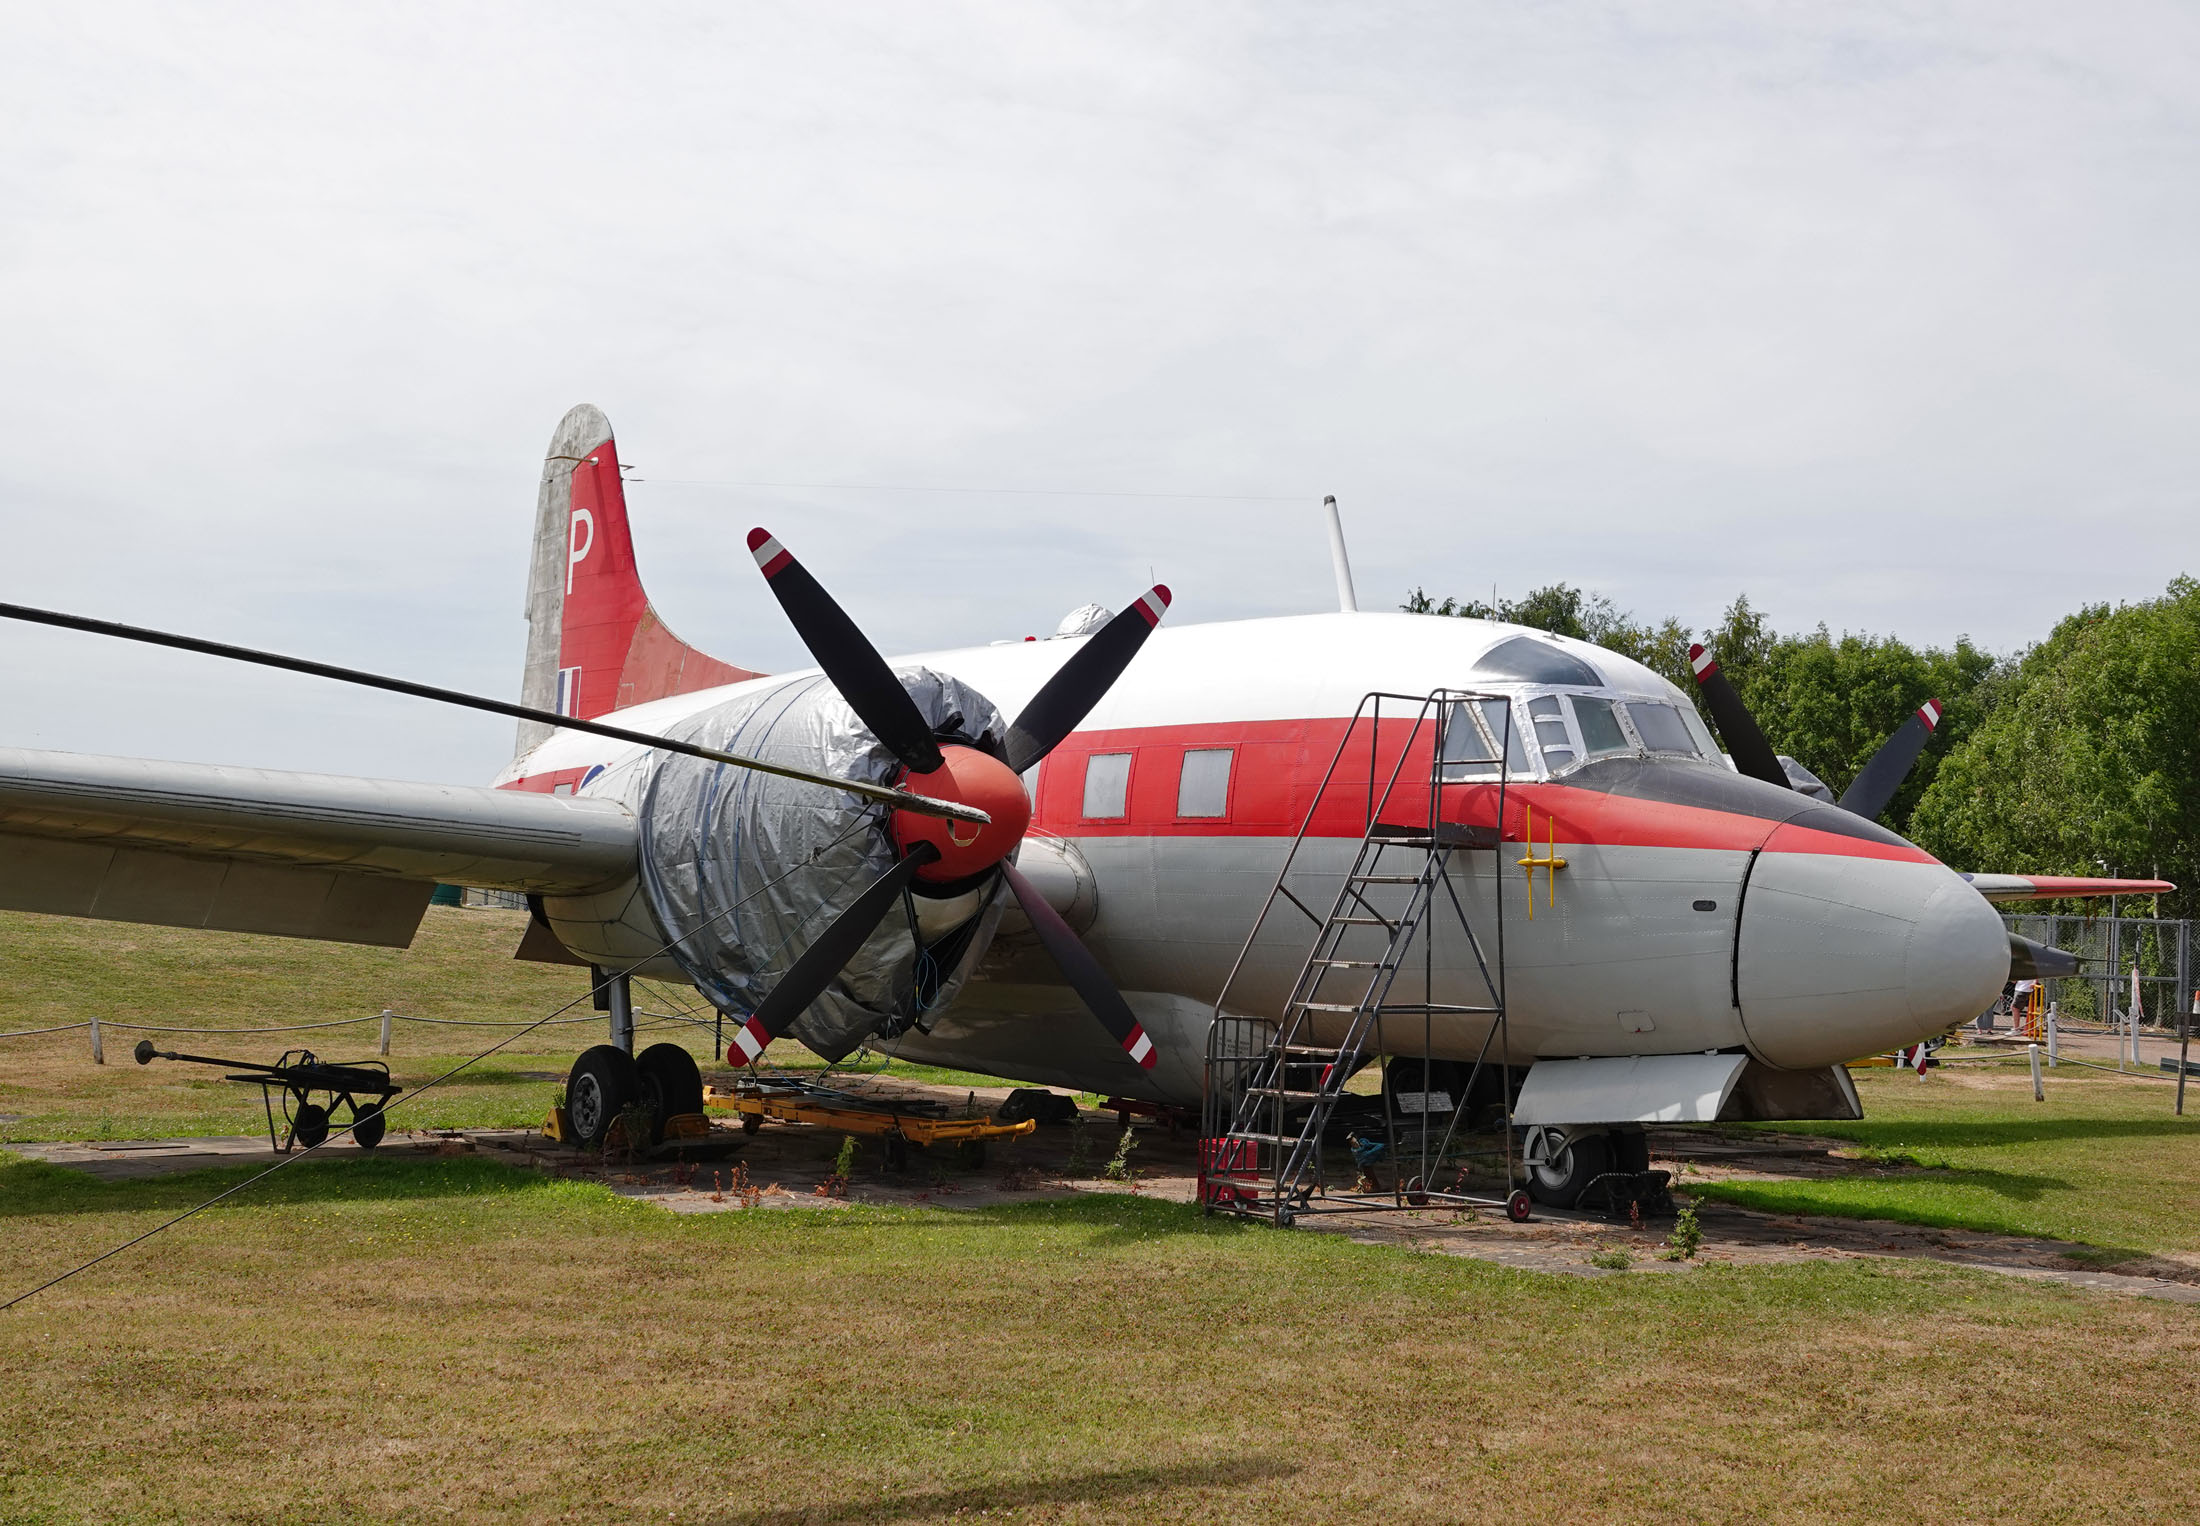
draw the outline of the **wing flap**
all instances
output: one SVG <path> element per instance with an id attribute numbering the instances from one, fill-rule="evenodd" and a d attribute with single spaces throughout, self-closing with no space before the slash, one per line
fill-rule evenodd
<path id="1" fill-rule="evenodd" d="M 0 834 L 0 908 L 57 915 L 258 933 L 394 947 L 410 944 L 436 883 L 333 869 L 207 858 L 167 851 Z"/>

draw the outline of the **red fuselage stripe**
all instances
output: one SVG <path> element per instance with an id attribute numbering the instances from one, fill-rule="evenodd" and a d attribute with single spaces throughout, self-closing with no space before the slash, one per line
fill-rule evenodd
<path id="1" fill-rule="evenodd" d="M 1377 737 L 1373 725 L 1340 717 L 1266 722 L 1224 722 L 1082 731 L 1067 738 L 1042 765 L 1031 827 L 1063 837 L 1289 837 L 1305 824 L 1311 836 L 1358 839 L 1365 829 L 1367 809 L 1391 787 L 1382 818 L 1408 824 L 1428 817 L 1432 726 L 1385 720 Z M 1740 813 L 1530 780 L 1507 785 L 1502 837 L 1509 841 L 1527 841 L 1532 811 L 1534 839 L 1577 845 L 1803 853 L 1931 863 L 1931 856 L 1906 843 L 1876 841 Z M 1190 817 L 1177 814 L 1184 753 L 1218 748 L 1233 751 L 1223 815 Z M 1087 760 L 1110 753 L 1130 755 L 1124 814 L 1108 820 L 1083 816 Z M 1493 782 L 1442 786 L 1439 819 L 1471 825 L 1496 826 L 1499 790 Z M 586 770 L 573 769 L 521 779 L 506 787 L 550 793 L 559 785 L 577 785 Z M 1352 745 L 1337 756 L 1349 729 Z"/>

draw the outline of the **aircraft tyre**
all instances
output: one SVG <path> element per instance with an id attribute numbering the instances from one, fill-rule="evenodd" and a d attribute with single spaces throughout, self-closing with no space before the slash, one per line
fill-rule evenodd
<path id="1" fill-rule="evenodd" d="M 666 1121 L 673 1116 L 703 1112 L 703 1084 L 696 1061 L 686 1049 L 673 1043 L 659 1043 L 644 1049 L 634 1062 L 641 1101 L 651 1110 L 651 1144 L 661 1143 Z"/>
<path id="2" fill-rule="evenodd" d="M 327 1110 L 316 1104 L 300 1103 L 292 1119 L 292 1137 L 296 1144 L 307 1149 L 317 1147 L 327 1139 L 329 1131 L 329 1116 Z"/>
<path id="3" fill-rule="evenodd" d="M 568 1076 L 566 1110 L 577 1142 L 586 1147 L 599 1147 L 619 1113 L 640 1097 L 640 1084 L 635 1061 L 624 1051 L 608 1043 L 590 1047 L 577 1058 Z"/>
<path id="4" fill-rule="evenodd" d="M 373 1150 L 384 1138 L 386 1131 L 386 1120 L 383 1115 L 383 1105 L 377 1102 L 358 1105 L 354 1110 L 352 1124 L 352 1139 L 361 1150 Z"/>
<path id="5" fill-rule="evenodd" d="M 1522 1153 L 1527 1167 L 1528 1191 L 1535 1201 L 1559 1209 L 1572 1209 L 1592 1181 L 1612 1168 L 1609 1138 L 1603 1131 L 1588 1129 L 1575 1131 L 1553 1126 L 1534 1126 L 1527 1131 Z"/>

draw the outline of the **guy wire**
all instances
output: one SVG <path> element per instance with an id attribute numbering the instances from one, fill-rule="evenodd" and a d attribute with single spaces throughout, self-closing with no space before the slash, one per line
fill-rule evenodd
<path id="1" fill-rule="evenodd" d="M 235 1195 L 353 1131 L 356 1120 L 332 1131 L 324 1141 L 287 1155 L 267 1168 L 127 1241 L 0 1304 L 3 1312 L 124 1252 Z M 587 992 L 385 1106 L 383 1117 L 558 1017 L 584 1000 L 594 1000 L 611 982 L 595 982 Z M 860 816 L 840 836 L 814 850 L 808 859 L 793 865 L 690 931 L 670 940 L 647 957 L 653 959 L 740 908 L 869 825 L 867 817 Z"/>

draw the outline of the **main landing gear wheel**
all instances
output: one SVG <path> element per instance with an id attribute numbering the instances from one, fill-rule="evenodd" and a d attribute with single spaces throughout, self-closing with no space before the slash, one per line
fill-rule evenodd
<path id="1" fill-rule="evenodd" d="M 650 1127 L 651 1144 L 661 1143 L 667 1119 L 676 1116 L 703 1112 L 703 1084 L 697 1064 L 687 1049 L 673 1043 L 659 1043 L 646 1048 L 634 1061 L 641 1101 L 651 1110 L 652 1119 Z"/>
<path id="2" fill-rule="evenodd" d="M 599 1044 L 583 1052 L 574 1063 L 568 1077 L 566 1109 L 576 1140 L 585 1147 L 599 1147 L 619 1113 L 640 1098 L 640 1082 L 635 1061 L 624 1051 L 610 1044 Z"/>
<path id="3" fill-rule="evenodd" d="M 1529 1194 L 1537 1202 L 1559 1209 L 1573 1208 L 1591 1182 L 1611 1169 L 1609 1142 L 1603 1131 L 1586 1129 L 1575 1132 L 1552 1126 L 1534 1126 L 1527 1131 L 1523 1147 L 1523 1162 L 1527 1169 Z"/>
<path id="4" fill-rule="evenodd" d="M 384 1139 L 386 1131 L 386 1120 L 383 1115 L 383 1104 L 376 1102 L 354 1106 L 351 1137 L 360 1149 L 371 1151 Z"/>

